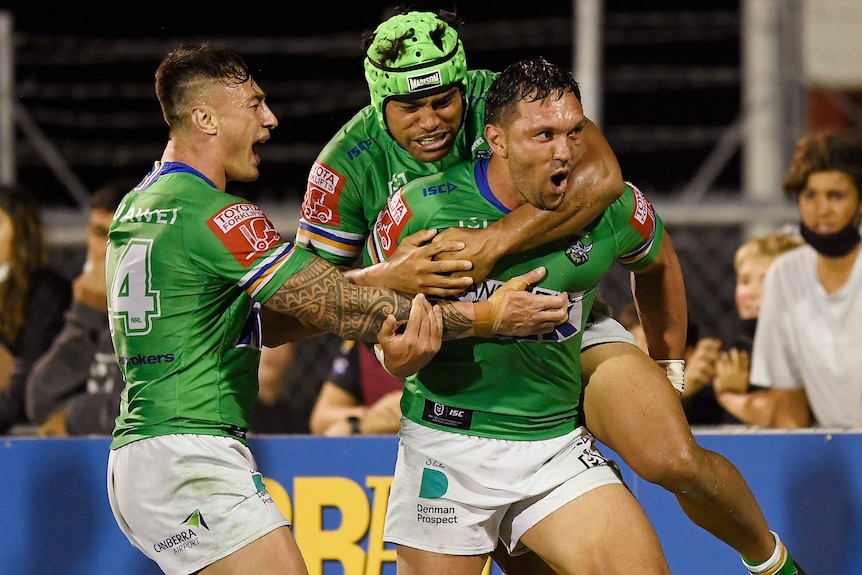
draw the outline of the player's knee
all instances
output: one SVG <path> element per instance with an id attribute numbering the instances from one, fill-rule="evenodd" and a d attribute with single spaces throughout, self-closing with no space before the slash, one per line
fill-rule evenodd
<path id="1" fill-rule="evenodd" d="M 672 492 L 677 493 L 693 489 L 697 484 L 702 471 L 699 467 L 701 449 L 697 446 L 682 445 L 666 451 L 653 453 L 650 457 L 642 458 L 637 467 L 633 469 L 640 477 L 647 481 L 660 486 Z"/>

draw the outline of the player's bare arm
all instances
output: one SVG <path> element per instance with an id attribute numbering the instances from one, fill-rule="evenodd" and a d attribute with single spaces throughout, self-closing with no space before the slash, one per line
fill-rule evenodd
<path id="1" fill-rule="evenodd" d="M 384 288 L 356 285 L 346 280 L 342 272 L 315 256 L 307 266 L 290 278 L 265 304 L 265 308 L 293 317 L 304 325 L 313 325 L 348 339 L 376 341 L 377 333 L 390 314 L 401 324 L 408 320 L 411 308 L 411 298 L 404 294 Z M 567 319 L 567 297 L 565 293 L 558 296 L 539 295 L 520 290 L 544 277 L 545 269 L 538 268 L 504 284 L 488 300 L 476 303 L 443 300 L 439 302 L 444 322 L 442 339 L 455 339 L 474 335 L 483 336 L 498 335 L 521 336 L 545 333 Z"/>
<path id="2" fill-rule="evenodd" d="M 650 354 L 655 359 L 680 359 L 684 357 L 688 319 L 687 303 L 683 276 L 680 264 L 669 235 L 666 230 L 662 236 L 659 257 L 648 267 L 631 274 L 632 292 L 647 342 Z"/>
<path id="3" fill-rule="evenodd" d="M 309 324 L 304 323 L 294 317 L 284 315 L 264 306 L 261 311 L 261 318 L 263 345 L 267 347 L 277 347 L 285 343 L 298 341 L 322 334 L 325 330 Z"/>
<path id="4" fill-rule="evenodd" d="M 430 242 L 438 232 L 434 230 L 421 230 L 404 238 L 389 259 L 364 268 L 350 270 L 344 273 L 352 281 L 358 285 L 372 285 L 385 287 L 410 294 L 422 293 L 431 297 L 454 297 L 461 293 L 473 283 L 469 277 L 451 275 L 452 273 L 471 269 L 473 263 L 464 259 L 440 259 L 441 252 L 457 252 L 464 249 L 465 245 L 462 241 L 448 241 Z"/>
<path id="5" fill-rule="evenodd" d="M 434 241 L 462 241 L 465 245 L 464 250 L 440 252 L 437 259 L 455 259 L 472 261 L 473 267 L 469 271 L 455 272 L 456 276 L 469 276 L 476 282 L 486 277 L 498 259 L 508 253 L 524 251 L 555 240 L 567 237 L 579 232 L 624 193 L 625 185 L 616 156 L 599 128 L 589 120 L 583 130 L 583 154 L 571 176 L 566 195 L 560 207 L 553 211 L 541 210 L 527 202 L 487 228 L 480 230 L 460 228 L 450 228 L 438 234 Z"/>

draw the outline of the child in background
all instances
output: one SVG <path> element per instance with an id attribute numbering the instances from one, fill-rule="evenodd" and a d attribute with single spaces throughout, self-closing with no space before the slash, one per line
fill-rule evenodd
<path id="1" fill-rule="evenodd" d="M 734 261 L 736 276 L 735 300 L 740 320 L 740 335 L 721 356 L 716 364 L 714 384 L 725 390 L 741 392 L 747 391 L 749 385 L 750 355 L 763 295 L 763 283 L 768 268 L 779 255 L 803 245 L 802 237 L 781 232 L 771 234 L 749 240 L 738 248 Z"/>
<path id="2" fill-rule="evenodd" d="M 727 391 L 746 392 L 749 386 L 750 355 L 763 292 L 763 281 L 768 268 L 778 256 L 805 243 L 801 237 L 783 231 L 747 240 L 737 249 L 734 259 L 736 278 L 735 301 L 740 320 L 740 334 L 725 346 L 715 337 L 698 337 L 698 324 L 690 317 L 686 349 L 685 390 L 681 398 L 690 425 L 713 425 L 740 422 L 722 408 L 716 400 L 715 386 Z M 634 305 L 630 303 L 623 308 L 618 319 L 635 337 L 639 346 L 646 351 L 646 344 Z"/>

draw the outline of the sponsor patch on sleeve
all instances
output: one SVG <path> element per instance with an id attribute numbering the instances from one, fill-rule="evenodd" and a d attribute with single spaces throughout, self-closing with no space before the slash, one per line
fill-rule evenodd
<path id="1" fill-rule="evenodd" d="M 412 216 L 412 212 L 403 198 L 401 189 L 391 196 L 387 202 L 386 208 L 379 216 L 375 225 L 375 233 L 378 237 L 379 245 L 388 258 L 393 254 L 397 246 L 397 241 L 406 226 L 406 224 Z"/>
<path id="2" fill-rule="evenodd" d="M 316 160 L 309 173 L 306 190 L 302 206 L 302 215 L 308 221 L 337 227 L 341 224 L 338 209 L 341 193 L 347 181 L 345 177 Z"/>
<path id="3" fill-rule="evenodd" d="M 236 203 L 225 207 L 210 218 L 206 223 L 209 227 L 241 265 L 248 267 L 271 248 L 281 242 L 281 237 L 273 225 L 258 206 L 250 203 Z"/>
<path id="4" fill-rule="evenodd" d="M 655 212 L 653 207 L 647 198 L 637 187 L 630 183 L 627 183 L 632 190 L 635 200 L 635 208 L 630 220 L 630 224 L 639 234 L 645 242 L 651 238 L 655 232 L 656 224 Z"/>

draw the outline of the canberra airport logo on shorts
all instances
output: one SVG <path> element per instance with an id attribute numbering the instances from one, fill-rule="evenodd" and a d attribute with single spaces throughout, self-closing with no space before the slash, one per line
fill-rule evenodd
<path id="1" fill-rule="evenodd" d="M 194 529 L 205 528 L 203 529 L 210 530 L 204 519 L 200 511 L 196 509 L 183 520 L 181 524 L 189 528 L 177 532 L 153 545 L 154 551 L 157 553 L 170 550 L 178 554 L 199 544 L 198 536 Z"/>

